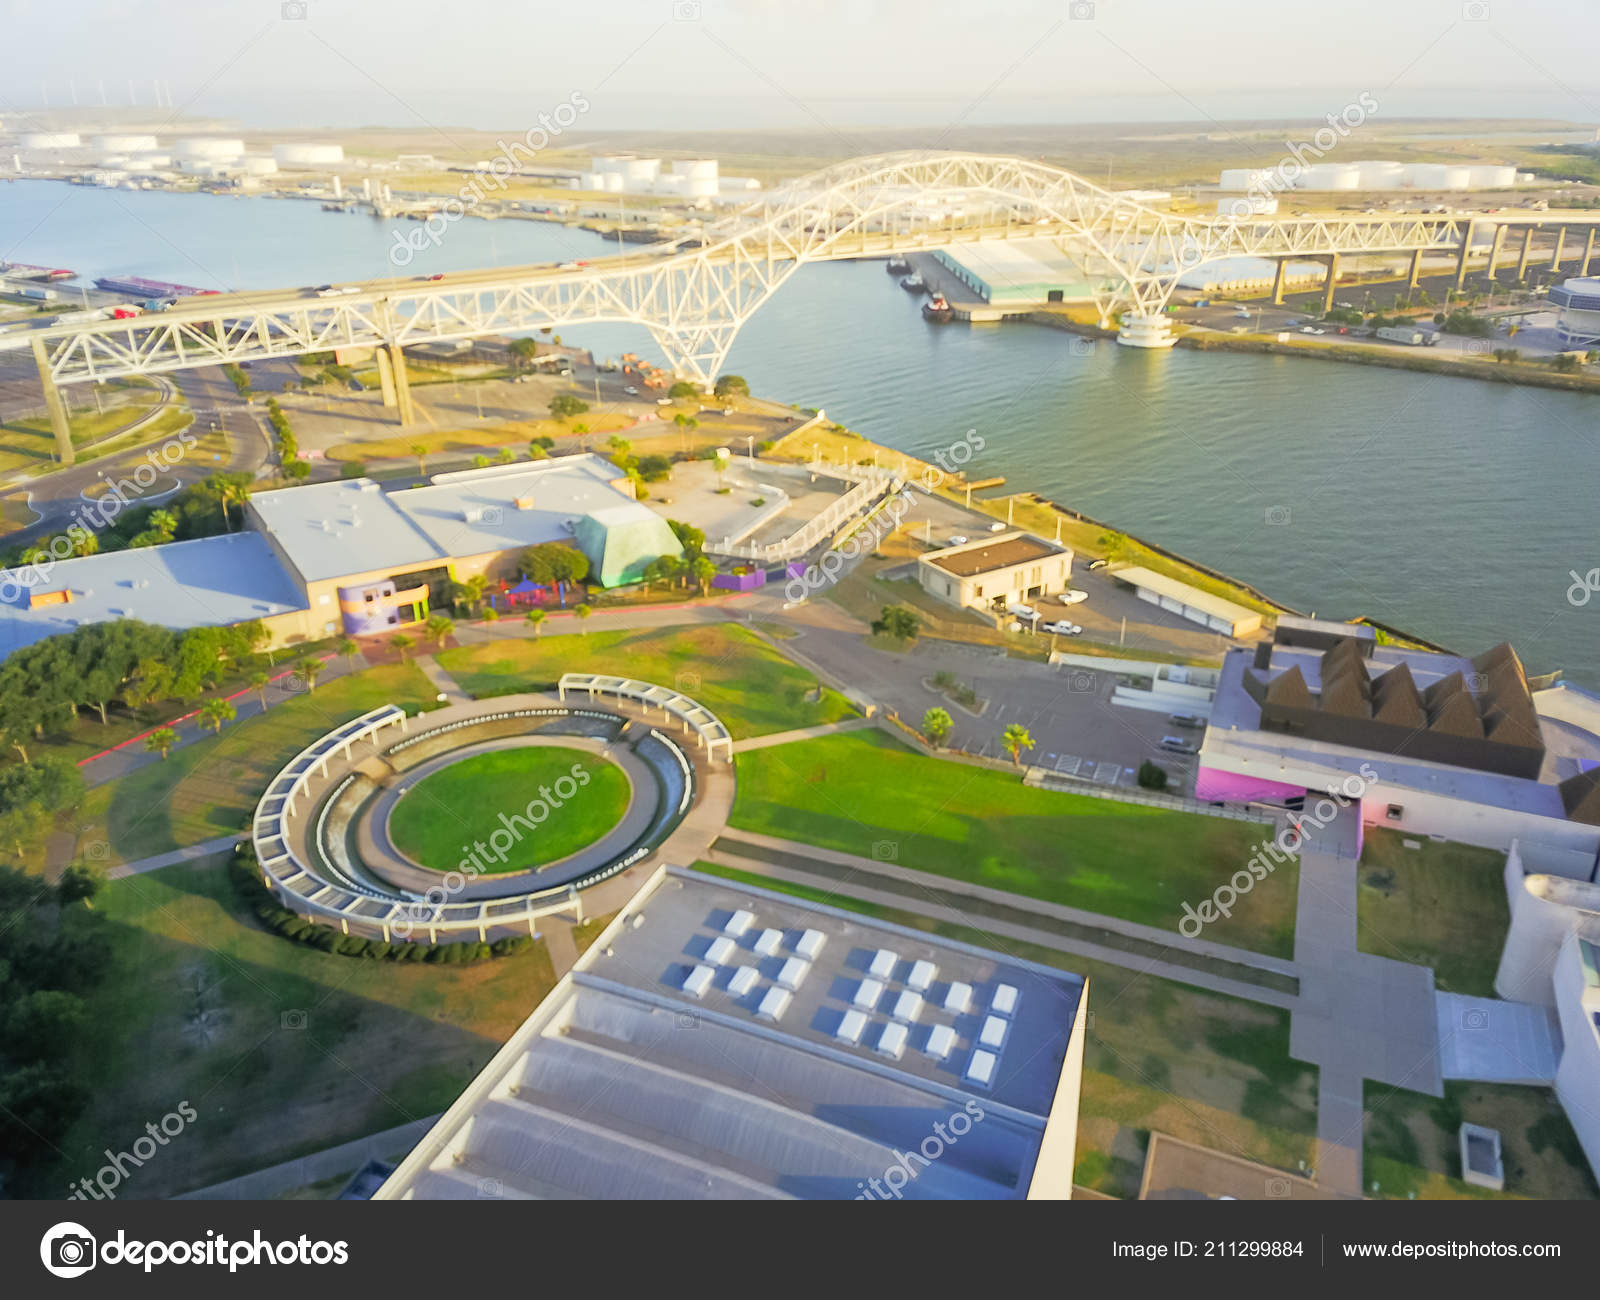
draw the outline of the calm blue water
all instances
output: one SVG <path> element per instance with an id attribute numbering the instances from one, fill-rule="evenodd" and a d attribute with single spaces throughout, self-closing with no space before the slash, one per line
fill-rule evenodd
<path id="1" fill-rule="evenodd" d="M 742 332 L 727 363 L 760 393 L 819 407 L 885 445 L 928 454 L 975 428 L 988 444 L 971 468 L 1042 493 L 1244 579 L 1291 605 L 1337 618 L 1366 613 L 1470 653 L 1509 638 L 1534 672 L 1563 667 L 1575 681 L 1600 687 L 1600 595 L 1579 609 L 1566 601 L 1572 574 L 1600 566 L 1595 487 L 1600 483 L 1600 398 L 1288 358 L 1140 352 L 1100 343 L 1080 353 L 1067 334 L 1031 326 L 931 327 L 920 319 L 917 302 L 872 263 L 815 265 L 799 271 Z M 317 203 L 80 189 L 41 181 L 0 185 L 0 258 L 70 266 L 87 277 L 119 271 L 213 287 L 270 287 L 389 274 L 390 229 L 370 217 L 322 212 Z M 589 233 L 531 222 L 464 220 L 406 269 L 411 273 L 596 255 L 612 247 Z M 606 354 L 654 351 L 642 329 L 596 326 L 564 329 L 563 338 Z"/>

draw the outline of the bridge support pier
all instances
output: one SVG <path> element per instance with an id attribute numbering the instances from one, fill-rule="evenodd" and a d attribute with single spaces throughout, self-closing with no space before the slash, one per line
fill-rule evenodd
<path id="1" fill-rule="evenodd" d="M 1474 223 L 1469 222 L 1466 230 L 1463 235 L 1461 247 L 1459 251 L 1454 286 L 1454 291 L 1459 293 L 1464 286 L 1468 261 L 1475 237 L 1476 228 Z"/>
<path id="2" fill-rule="evenodd" d="M 380 346 L 374 350 L 379 374 L 383 406 L 391 408 L 397 406 L 393 368 L 389 358 L 387 348 Z"/>
<path id="3" fill-rule="evenodd" d="M 1490 282 L 1494 281 L 1496 271 L 1500 255 L 1503 249 L 1506 226 L 1497 224 L 1494 233 L 1485 275 Z"/>
<path id="4" fill-rule="evenodd" d="M 48 414 L 55 441 L 58 463 L 69 466 L 75 463 L 75 452 L 71 438 L 70 424 L 64 399 L 52 375 L 43 341 L 37 338 L 32 341 L 32 351 L 39 375 Z"/>
<path id="5" fill-rule="evenodd" d="M 1418 287 L 1420 276 L 1422 249 L 1417 249 L 1412 252 L 1407 280 L 1407 290 L 1413 290 Z"/>
<path id="6" fill-rule="evenodd" d="M 380 351 L 387 354 L 399 423 L 403 428 L 416 424 L 416 416 L 402 349 L 399 344 L 383 346 Z"/>
<path id="7" fill-rule="evenodd" d="M 1594 247 L 1596 231 L 1592 225 L 1587 231 L 1583 250 L 1578 271 L 1579 277 L 1585 277 L 1589 275 L 1589 269 Z"/>
<path id="8" fill-rule="evenodd" d="M 1324 316 L 1333 308 L 1339 268 L 1339 253 L 1329 255 L 1327 273 L 1325 277 L 1322 310 Z"/>
<path id="9" fill-rule="evenodd" d="M 1516 280 L 1519 284 L 1525 277 L 1527 265 L 1530 257 L 1534 229 L 1531 225 L 1525 228 L 1522 245 L 1519 256 L 1516 269 Z"/>
<path id="10" fill-rule="evenodd" d="M 1565 226 L 1559 226 L 1556 230 L 1556 234 L 1550 267 L 1551 271 L 1559 271 L 1563 251 L 1565 235 Z"/>
<path id="11" fill-rule="evenodd" d="M 1271 295 L 1271 303 L 1275 306 L 1281 306 L 1284 301 L 1284 291 L 1286 276 L 1287 259 L 1279 258 L 1276 264 Z"/>

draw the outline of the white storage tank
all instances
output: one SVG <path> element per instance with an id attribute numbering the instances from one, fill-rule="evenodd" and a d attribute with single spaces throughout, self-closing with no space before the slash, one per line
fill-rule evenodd
<path id="1" fill-rule="evenodd" d="M 172 147 L 173 155 L 179 159 L 223 161 L 239 158 L 245 153 L 244 140 L 237 138 L 211 136 L 182 138 L 175 141 Z"/>
<path id="2" fill-rule="evenodd" d="M 333 143 L 291 142 L 273 145 L 273 156 L 279 167 L 300 168 L 328 166 L 344 162 L 343 145 Z"/>
<path id="3" fill-rule="evenodd" d="M 1492 165 L 1473 165 L 1468 169 L 1470 177 L 1470 187 L 1476 189 L 1508 188 L 1515 185 L 1517 178 L 1516 168 L 1510 166 Z"/>
<path id="4" fill-rule="evenodd" d="M 263 155 L 246 156 L 238 162 L 237 166 L 245 175 L 258 176 L 270 175 L 278 172 L 278 163 L 274 158 Z"/>
<path id="5" fill-rule="evenodd" d="M 1269 178 L 1273 175 L 1269 170 L 1257 168 L 1235 168 L 1222 170 L 1219 181 L 1219 188 L 1224 191 L 1235 193 L 1253 190 L 1273 188 L 1273 183 Z"/>
<path id="6" fill-rule="evenodd" d="M 21 134 L 19 142 L 21 148 L 28 150 L 37 150 L 71 148 L 79 147 L 81 143 L 80 134 L 73 132 L 30 132 Z"/>
<path id="7" fill-rule="evenodd" d="M 703 180 L 708 179 L 715 183 L 718 177 L 718 161 L 714 159 L 689 159 L 673 161 L 670 166 L 672 173 L 694 180 Z"/>
<path id="8" fill-rule="evenodd" d="M 1405 177 L 1405 169 L 1402 163 L 1386 160 L 1357 160 L 1352 164 L 1359 174 L 1358 189 L 1393 189 L 1402 187 Z"/>
<path id="9" fill-rule="evenodd" d="M 1298 188 L 1317 191 L 1354 190 L 1360 186 L 1360 174 L 1358 168 L 1350 164 L 1334 163 L 1316 163 L 1307 168 L 1297 183 Z"/>
<path id="10" fill-rule="evenodd" d="M 143 134 L 118 134 L 108 133 L 95 135 L 91 139 L 91 146 L 102 155 L 127 155 L 154 151 L 158 146 L 157 138 L 153 135 Z"/>
<path id="11" fill-rule="evenodd" d="M 660 174 L 661 164 L 659 159 L 634 157 L 624 161 L 621 171 L 626 188 L 633 190 L 642 190 L 650 188 Z"/>
<path id="12" fill-rule="evenodd" d="M 136 155 L 128 160 L 129 166 L 138 170 L 152 170 L 168 168 L 172 165 L 172 158 L 170 154 L 157 152 Z"/>

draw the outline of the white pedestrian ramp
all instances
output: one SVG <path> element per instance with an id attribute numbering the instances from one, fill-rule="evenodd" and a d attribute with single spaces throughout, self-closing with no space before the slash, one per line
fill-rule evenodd
<path id="1" fill-rule="evenodd" d="M 1442 1078 L 1486 1082 L 1543 1085 L 1553 1084 L 1561 1052 L 1562 1039 L 1554 1011 L 1542 1005 L 1436 992 L 1436 1005 Z"/>

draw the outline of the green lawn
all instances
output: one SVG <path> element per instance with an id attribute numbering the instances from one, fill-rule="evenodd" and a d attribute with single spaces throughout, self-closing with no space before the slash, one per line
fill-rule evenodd
<path id="1" fill-rule="evenodd" d="M 468 967 L 376 961 L 326 954 L 263 931 L 239 905 L 222 861 L 214 859 L 112 882 L 94 899 L 94 908 L 107 918 L 114 965 L 99 989 L 88 997 L 88 1019 L 71 1075 L 91 1091 L 90 1107 L 60 1146 L 61 1159 L 11 1196 L 61 1197 L 73 1179 L 90 1176 L 104 1163 L 103 1149 L 124 1150 L 149 1124 L 187 1101 L 199 1115 L 187 1132 L 132 1174 L 118 1195 L 146 1199 L 200 1187 L 427 1116 L 446 1107 L 555 983 L 543 944 L 526 953 Z"/>
<path id="2" fill-rule="evenodd" d="M 312 691 L 276 705 L 266 713 L 223 728 L 220 734 L 174 750 L 166 761 L 154 761 L 128 775 L 91 790 L 79 812 L 80 842 L 102 840 L 110 844 L 110 861 L 131 861 L 241 830 L 269 780 L 282 765 L 322 733 L 381 704 L 394 703 L 414 712 L 418 707 L 433 707 L 436 689 L 414 664 L 392 664 L 329 680 Z"/>
<path id="3" fill-rule="evenodd" d="M 1463 1122 L 1472 1122 L 1501 1132 L 1506 1197 L 1541 1199 L 1595 1199 L 1600 1193 L 1573 1129 L 1553 1091 L 1544 1088 L 1446 1081 L 1443 1099 L 1367 1081 L 1365 1087 L 1364 1175 L 1367 1195 L 1388 1198 L 1415 1196 L 1428 1199 L 1493 1198 L 1501 1194 L 1462 1182 L 1458 1132 Z"/>
<path id="4" fill-rule="evenodd" d="M 518 871 L 559 861 L 600 838 L 616 825 L 628 808 L 632 785 L 620 767 L 587 751 L 564 746 L 523 746 L 475 755 L 435 772 L 407 792 L 390 814 L 389 829 L 397 848 L 420 864 L 441 871 L 453 870 L 473 852 L 474 842 L 487 842 L 492 854 L 476 856 L 490 875 Z M 494 840 L 516 834 L 501 821 L 515 814 L 534 822 L 537 830 L 504 847 Z"/>
<path id="5" fill-rule="evenodd" d="M 738 791 L 730 825 L 860 856 L 892 859 L 903 866 L 1167 929 L 1177 928 L 1186 902 L 1197 907 L 1246 863 L 1268 827 L 1144 805 L 1025 787 L 1019 775 L 925 756 L 874 730 L 831 735 L 738 755 Z M 1206 939 L 1287 957 L 1292 954 L 1297 863 L 1286 863 L 1239 900 L 1232 916 L 1206 928 Z"/>
<path id="6" fill-rule="evenodd" d="M 1504 883 L 1505 854 L 1499 851 L 1421 838 L 1419 849 L 1404 848 L 1405 835 L 1378 827 L 1368 831 L 1361 860 L 1358 905 L 1358 943 L 1362 952 L 1433 967 L 1437 987 L 1448 992 L 1494 997 L 1493 982 L 1510 919 Z"/>
<path id="7" fill-rule="evenodd" d="M 699 861 L 696 870 L 838 907 L 1085 976 L 1089 981 L 1089 1018 L 1079 1119 L 1076 1182 L 1121 1198 L 1137 1196 L 1149 1132 L 1159 1131 L 1291 1172 L 1314 1159 L 1318 1071 L 1288 1056 L 1289 1016 L 1287 1012 L 965 927 L 936 922 L 927 917 Z"/>
<path id="8" fill-rule="evenodd" d="M 611 631 L 502 641 L 446 650 L 435 658 L 468 692 L 478 698 L 551 688 L 565 672 L 602 672 L 624 675 L 674 688 L 708 706 L 738 739 L 841 720 L 853 714 L 845 698 L 824 688 L 815 700 L 806 698 L 819 690 L 816 678 L 745 629 L 721 623 L 641 631 Z"/>

